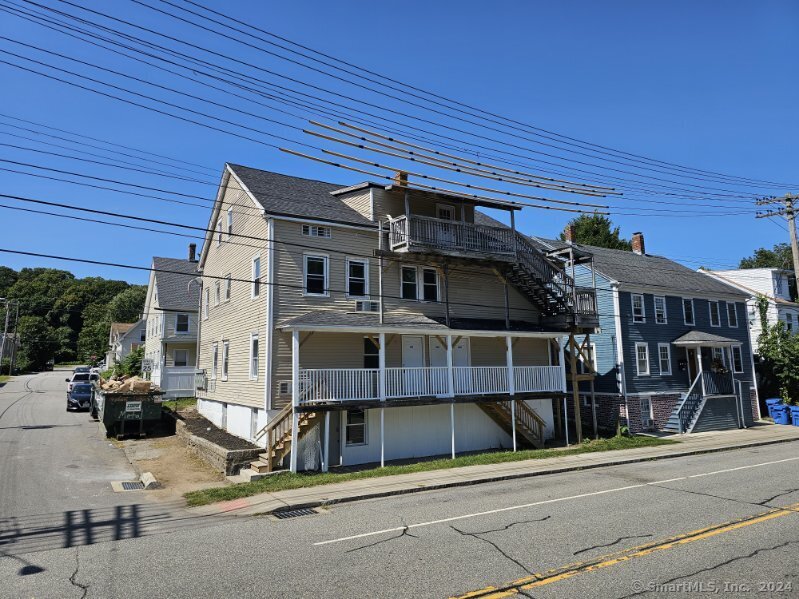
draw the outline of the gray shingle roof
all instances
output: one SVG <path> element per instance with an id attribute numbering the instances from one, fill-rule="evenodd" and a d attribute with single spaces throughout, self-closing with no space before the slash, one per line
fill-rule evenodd
<path id="1" fill-rule="evenodd" d="M 265 211 L 270 214 L 326 220 L 343 223 L 376 227 L 377 225 L 330 193 L 340 190 L 347 186 L 285 175 L 229 163 L 230 168 L 252 194 Z"/>
<path id="2" fill-rule="evenodd" d="M 734 344 L 740 344 L 740 341 L 705 332 L 693 330 L 672 341 L 676 345 L 698 345 L 717 344 L 721 345 Z"/>
<path id="3" fill-rule="evenodd" d="M 452 318 L 448 328 L 443 317 L 432 318 L 421 314 L 400 314 L 389 313 L 384 316 L 384 327 L 389 327 L 417 329 L 435 329 L 443 331 L 452 330 L 481 330 L 502 331 L 506 330 L 505 321 L 498 319 L 479 319 L 475 318 L 463 319 Z M 304 314 L 287 320 L 279 324 L 278 328 L 307 327 L 344 327 L 349 328 L 366 327 L 372 330 L 381 327 L 378 314 L 370 313 L 346 313 L 330 310 L 321 310 Z M 543 328 L 532 323 L 521 321 L 511 320 L 511 331 L 541 332 Z"/>
<path id="4" fill-rule="evenodd" d="M 189 285 L 189 282 L 200 274 L 197 269 L 198 264 L 189 260 L 159 257 L 153 257 L 153 265 L 158 294 L 158 303 L 160 308 L 170 310 L 179 310 L 196 311 L 199 303 L 200 286 L 196 284 Z"/>

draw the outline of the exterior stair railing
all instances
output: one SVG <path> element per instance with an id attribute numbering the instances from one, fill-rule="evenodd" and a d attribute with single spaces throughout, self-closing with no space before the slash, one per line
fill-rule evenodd
<path id="1" fill-rule="evenodd" d="M 703 397 L 701 387 L 702 374 L 700 373 L 696 378 L 683 399 L 678 409 L 679 434 L 690 432 L 692 423 L 702 402 Z"/>

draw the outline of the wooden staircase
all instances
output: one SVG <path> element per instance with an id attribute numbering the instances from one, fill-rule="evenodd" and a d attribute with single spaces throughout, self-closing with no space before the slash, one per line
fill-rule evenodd
<path id="1" fill-rule="evenodd" d="M 521 438 L 526 443 L 536 448 L 544 448 L 545 442 L 545 433 L 546 425 L 544 420 L 523 400 L 513 400 L 515 404 L 516 427 L 517 439 Z M 509 434 L 512 434 L 512 414 L 510 401 L 503 401 L 499 402 L 481 402 L 477 404 L 485 413 Z"/>
<path id="2" fill-rule="evenodd" d="M 259 454 L 258 460 L 250 463 L 249 469 L 258 474 L 269 473 L 281 465 L 285 457 L 291 452 L 293 411 L 291 403 L 285 407 L 265 426 L 255 435 L 255 443 L 266 434 L 267 438 L 266 449 L 264 453 Z M 315 412 L 309 412 L 299 414 L 298 440 L 318 421 L 319 414 Z"/>

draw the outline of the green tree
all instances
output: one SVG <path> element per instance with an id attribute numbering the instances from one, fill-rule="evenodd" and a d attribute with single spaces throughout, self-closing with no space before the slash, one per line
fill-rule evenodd
<path id="1" fill-rule="evenodd" d="M 605 216 L 598 214 L 587 215 L 582 213 L 580 216 L 570 221 L 569 226 L 573 225 L 575 229 L 575 242 L 586 245 L 631 251 L 632 247 L 629 240 L 621 238 L 619 226 L 614 228 L 610 219 Z M 561 233 L 560 240 L 566 241 L 565 233 Z"/>
<path id="2" fill-rule="evenodd" d="M 0 297 L 6 297 L 10 288 L 14 285 L 18 278 L 17 272 L 10 268 L 4 266 L 0 266 Z"/>
<path id="3" fill-rule="evenodd" d="M 145 304 L 147 286 L 132 286 L 120 292 L 108 303 L 107 316 L 110 322 L 137 322 L 140 318 Z"/>
<path id="4" fill-rule="evenodd" d="M 778 243 L 772 249 L 760 248 L 756 250 L 752 256 L 741 259 L 739 266 L 742 269 L 765 268 L 778 268 L 782 269 L 793 270 L 792 252 L 789 244 L 785 243 Z"/>
<path id="5" fill-rule="evenodd" d="M 37 316 L 20 316 L 18 331 L 20 336 L 21 347 L 18 362 L 22 370 L 41 370 L 49 360 L 53 359 L 58 346 L 58 341 L 54 332 L 43 317 Z"/>
<path id="6" fill-rule="evenodd" d="M 121 361 L 117 368 L 118 374 L 122 374 L 128 376 L 141 375 L 141 365 L 144 354 L 144 347 L 140 347 L 134 350 L 133 350 L 126 356 Z"/>
<path id="7" fill-rule="evenodd" d="M 799 336 L 787 330 L 782 320 L 770 326 L 767 321 L 768 299 L 761 296 L 758 300 L 758 307 L 760 314 L 762 331 L 758 339 L 758 352 L 760 356 L 760 367 L 761 383 L 760 388 L 761 392 L 770 395 L 778 394 L 787 403 L 794 403 L 799 404 Z"/>

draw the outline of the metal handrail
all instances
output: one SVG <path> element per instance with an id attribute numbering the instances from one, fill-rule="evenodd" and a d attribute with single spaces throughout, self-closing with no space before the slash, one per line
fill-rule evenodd
<path id="1" fill-rule="evenodd" d="M 702 399 L 702 393 L 696 393 L 694 390 L 697 385 L 701 384 L 702 376 L 700 372 L 697 376 L 685 396 L 682 400 L 677 409 L 677 413 L 679 429 L 680 434 L 684 433 L 694 416 L 697 408 Z"/>

